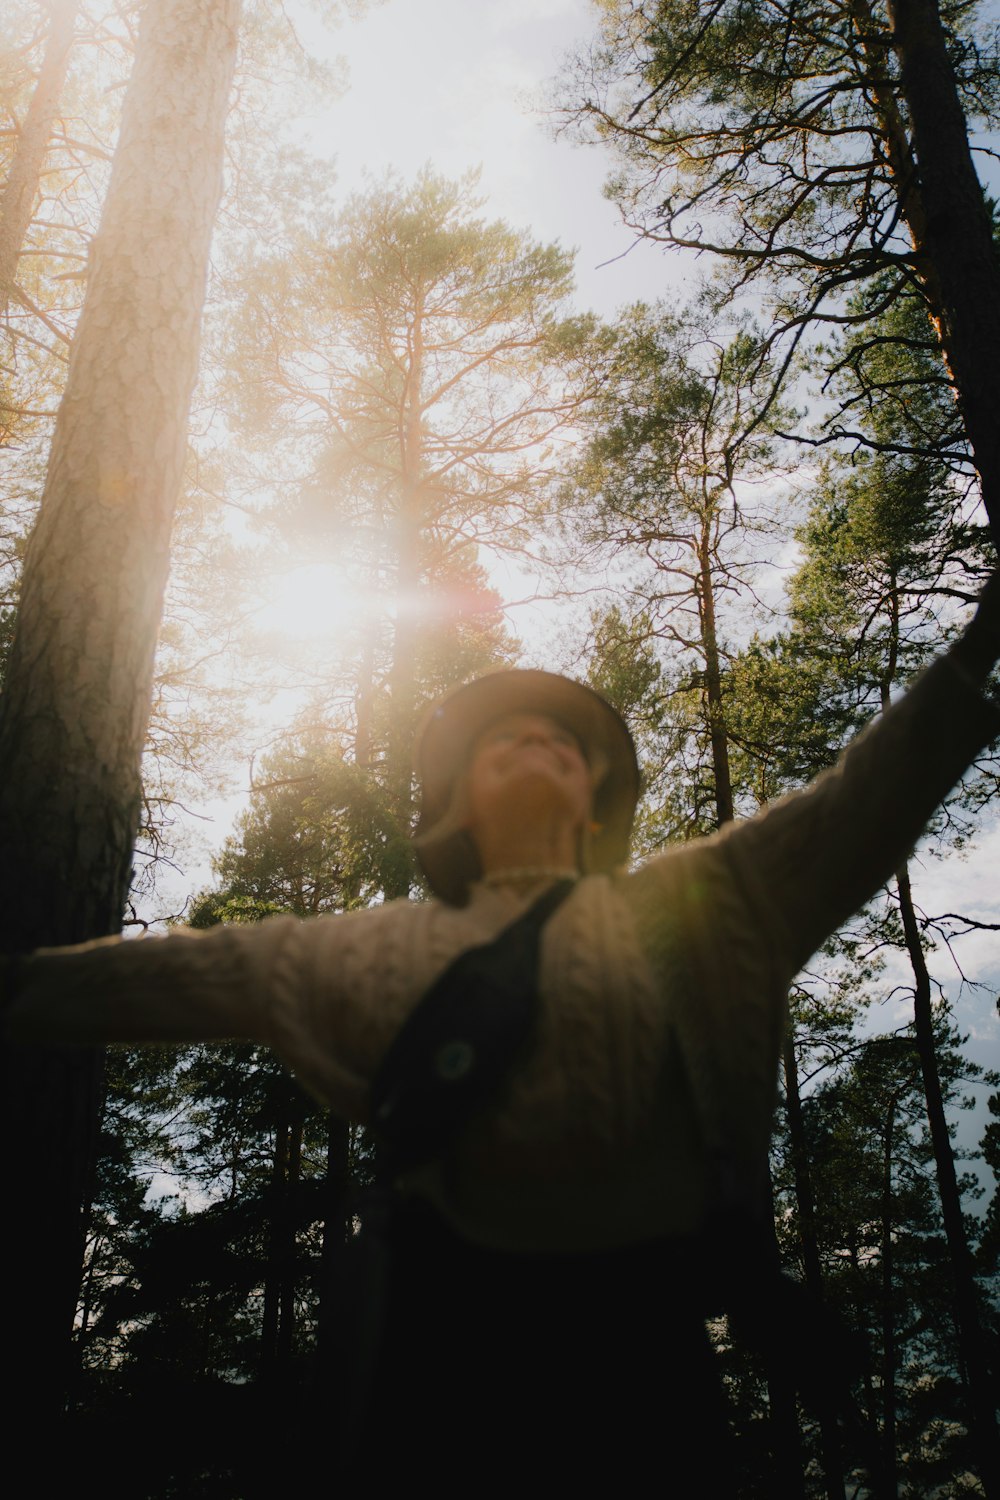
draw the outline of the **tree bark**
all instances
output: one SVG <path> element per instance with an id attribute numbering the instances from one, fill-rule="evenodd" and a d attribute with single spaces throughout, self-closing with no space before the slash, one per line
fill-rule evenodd
<path id="1" fill-rule="evenodd" d="M 17 629 L 0 707 L 0 945 L 9 952 L 118 932 L 129 880 L 140 798 L 140 761 L 148 719 L 153 658 L 186 442 L 186 421 L 196 372 L 210 238 L 220 191 L 223 128 L 235 54 L 239 0 L 150 0 L 142 24 L 102 221 L 92 248 L 91 273 L 56 425 L 40 513 L 26 556 Z M 80 1216 L 97 1105 L 97 1070 L 92 1055 L 39 1050 L 4 1058 L 8 1200 L 17 1203 L 20 1244 L 6 1244 L 21 1279 L 30 1268 L 36 1296 L 12 1295 L 14 1388 L 26 1405 L 57 1411 L 81 1257 Z"/>
<path id="2" fill-rule="evenodd" d="M 712 512 L 705 511 L 698 543 L 698 605 L 700 629 L 705 662 L 705 680 L 713 766 L 717 825 L 721 827 L 734 819 L 734 806 L 728 750 L 728 738 L 722 698 L 722 677 L 715 607 L 715 588 L 712 570 L 711 545 Z"/>
<path id="3" fill-rule="evenodd" d="M 733 804 L 728 752 L 728 735 L 722 711 L 720 665 L 714 606 L 714 593 L 709 554 L 709 522 L 706 518 L 699 544 L 698 606 L 702 643 L 706 661 L 706 679 L 711 728 L 717 823 L 718 828 L 733 820 Z M 772 1463 L 772 1492 L 775 1500 L 801 1500 L 804 1495 L 804 1465 L 795 1385 L 791 1372 L 772 1359 L 766 1371 Z M 777 1260 L 778 1252 L 772 1179 L 768 1169 L 766 1211 L 762 1216 L 761 1227 Z"/>
<path id="4" fill-rule="evenodd" d="M 916 1041 L 921 1068 L 939 1193 L 951 1267 L 960 1359 L 964 1369 L 971 1430 L 985 1495 L 991 1500 L 1000 1498 L 1000 1461 L 995 1412 L 994 1388 L 981 1330 L 972 1260 L 966 1236 L 951 1140 L 949 1135 L 934 1038 L 931 986 L 912 897 L 908 867 L 904 864 L 897 874 L 900 913 L 914 978 L 914 1016 Z"/>
<path id="5" fill-rule="evenodd" d="M 766 1374 L 771 1461 L 769 1494 L 776 1500 L 805 1500 L 805 1481 L 801 1433 L 794 1374 L 774 1357 L 767 1362 Z M 769 1170 L 767 1176 L 767 1206 L 769 1211 L 761 1226 L 777 1259 L 778 1255 L 772 1178 Z"/>
<path id="6" fill-rule="evenodd" d="M 889 0 L 889 14 L 917 164 L 923 232 L 910 223 L 918 258 L 918 271 L 933 281 L 940 304 L 939 331 L 945 355 L 953 376 L 994 538 L 1000 546 L 1000 371 L 995 353 L 1000 346 L 1000 265 L 994 244 L 992 220 L 969 148 L 965 115 L 958 93 L 936 0 Z"/>
<path id="7" fill-rule="evenodd" d="M 882 1385 L 882 1404 L 883 1470 L 886 1496 L 895 1500 L 898 1492 L 896 1464 L 896 1347 L 893 1296 L 894 1259 L 893 1254 L 893 1193 L 892 1189 L 893 1139 L 898 1095 L 892 1094 L 885 1124 L 883 1140 L 883 1175 L 881 1243 L 882 1321 L 883 1349 Z"/>
<path id="8" fill-rule="evenodd" d="M 914 1026 L 943 1219 L 950 1260 L 960 1360 L 964 1368 L 971 1432 L 987 1500 L 1000 1500 L 1000 1455 L 989 1365 L 980 1329 L 973 1265 L 968 1246 L 938 1064 L 931 998 L 931 984 L 912 895 L 908 864 L 902 864 L 896 876 L 900 915 L 907 952 L 914 977 Z M 889 651 L 880 684 L 881 711 L 887 710 L 898 667 L 900 620 L 899 579 L 894 571 L 890 571 L 888 594 L 890 613 Z"/>
<path id="9" fill-rule="evenodd" d="M 401 480 L 396 526 L 397 546 L 396 609 L 391 676 L 392 727 L 389 739 L 388 780 L 401 832 L 408 832 L 412 818 L 412 742 L 416 696 L 417 633 L 419 629 L 418 594 L 421 574 L 419 550 L 423 516 L 423 300 L 421 291 L 416 292 L 407 370 L 399 419 L 400 466 Z M 386 900 L 407 896 L 412 882 L 409 867 L 395 871 L 385 888 Z"/>
<path id="10" fill-rule="evenodd" d="M 304 1119 L 302 1097 L 297 1093 L 292 1103 L 292 1116 L 289 1129 L 286 1178 L 282 1199 L 279 1320 L 276 1360 L 279 1370 L 287 1372 L 292 1360 L 295 1341 L 295 1303 L 298 1273 L 296 1232 L 300 1190 Z"/>
<path id="11" fill-rule="evenodd" d="M 342 1319 L 337 1316 L 344 1303 L 344 1287 L 347 1270 L 348 1222 L 351 1180 L 350 1169 L 350 1126 L 331 1114 L 329 1118 L 325 1183 L 319 1317 L 319 1386 L 324 1398 L 333 1398 L 335 1392 L 348 1388 L 349 1374 L 346 1368 L 347 1352 L 337 1337 L 343 1333 Z"/>
<path id="12" fill-rule="evenodd" d="M 783 1069 L 786 1111 L 805 1284 L 817 1301 L 822 1300 L 823 1286 L 816 1228 L 815 1204 L 800 1096 L 793 1027 L 790 1020 L 786 1027 L 783 1049 Z M 819 1413 L 820 1436 L 826 1500 L 844 1500 L 845 1492 L 836 1414 L 824 1406 Z"/>
<path id="13" fill-rule="evenodd" d="M 277 1388 L 287 1374 L 294 1346 L 296 1277 L 296 1229 L 304 1124 L 303 1107 L 294 1085 L 287 1082 L 276 1112 L 274 1152 L 268 1201 L 267 1251 L 265 1264 L 260 1357 L 261 1376 L 265 1386 Z"/>
<path id="14" fill-rule="evenodd" d="M 280 1099 L 275 1126 L 274 1147 L 267 1215 L 267 1248 L 265 1260 L 260 1355 L 261 1378 L 268 1385 L 274 1385 L 278 1362 L 279 1328 L 287 1204 L 290 1135 L 289 1100 L 287 1096 Z"/>
<path id="15" fill-rule="evenodd" d="M 5 318 L 11 298 L 15 296 L 18 262 L 38 195 L 42 169 L 48 149 L 56 114 L 66 77 L 80 0 L 55 0 L 52 9 L 52 21 L 41 67 L 32 98 L 19 131 L 17 142 L 0 206 L 0 319 Z"/>

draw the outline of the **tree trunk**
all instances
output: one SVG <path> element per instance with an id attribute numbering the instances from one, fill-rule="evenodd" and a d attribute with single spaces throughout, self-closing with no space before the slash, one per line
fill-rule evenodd
<path id="1" fill-rule="evenodd" d="M 346 1352 L 337 1337 L 343 1333 L 342 1321 L 338 1315 L 343 1305 L 343 1291 L 347 1268 L 348 1228 L 348 1213 L 350 1186 L 350 1128 L 347 1123 L 331 1115 L 329 1119 L 324 1197 L 324 1217 L 319 1308 L 319 1385 L 324 1397 L 347 1387 Z"/>
<path id="2" fill-rule="evenodd" d="M 803 1121 L 792 1022 L 788 1021 L 783 1048 L 783 1073 L 785 1085 L 785 1101 L 805 1283 L 816 1300 L 822 1300 L 823 1289 L 815 1219 L 815 1204 Z M 824 1406 L 819 1415 L 824 1484 L 827 1500 L 844 1500 L 845 1492 L 836 1414 Z"/>
<path id="3" fill-rule="evenodd" d="M 889 0 L 889 13 L 919 177 L 919 196 L 925 223 L 922 233 L 910 222 L 918 257 L 918 272 L 933 278 L 940 300 L 940 337 L 955 383 L 994 538 L 1000 543 L 1000 371 L 995 354 L 1000 345 L 1000 268 L 993 240 L 992 220 L 971 155 L 964 112 L 958 93 L 936 0 Z"/>
<path id="4" fill-rule="evenodd" d="M 800 1426 L 794 1377 L 791 1370 L 782 1366 L 778 1359 L 773 1358 L 768 1361 L 766 1372 L 769 1411 L 768 1422 L 770 1438 L 771 1464 L 769 1495 L 775 1500 L 802 1500 L 805 1495 L 805 1480 Z M 767 1197 L 768 1215 L 762 1222 L 762 1228 L 770 1243 L 776 1260 L 778 1255 L 772 1178 L 768 1170 L 767 1179 Z"/>
<path id="5" fill-rule="evenodd" d="M 899 208 L 915 249 L 925 244 L 927 227 L 918 174 L 908 127 L 901 112 L 895 86 L 886 64 L 889 41 L 884 25 L 875 19 L 868 0 L 850 0 L 850 12 L 861 43 L 866 82 L 881 134 L 878 144 L 890 169 Z M 922 266 L 922 279 L 934 319 L 939 321 L 942 314 L 941 291 L 933 263 Z"/>
<path id="6" fill-rule="evenodd" d="M 401 484 L 396 524 L 397 542 L 396 610 L 391 677 L 391 704 L 392 724 L 389 739 L 388 782 L 401 832 L 407 833 L 412 819 L 412 739 L 414 724 L 420 570 L 419 545 L 423 519 L 423 433 L 422 429 L 423 343 L 423 307 L 418 293 L 414 312 L 406 382 L 400 414 Z M 409 895 L 411 876 L 408 866 L 395 871 L 386 884 L 386 900 Z"/>
<path id="7" fill-rule="evenodd" d="M 0 709 L 0 943 L 8 952 L 118 932 L 129 880 L 140 798 L 139 770 L 149 710 L 151 676 L 174 511 L 185 453 L 187 413 L 196 372 L 210 238 L 220 190 L 223 127 L 235 53 L 239 0 L 152 0 L 145 12 L 100 230 L 92 246 L 91 273 L 56 426 L 40 512 L 25 560 L 19 618 Z M 81 1259 L 80 1216 L 97 1105 L 97 1070 L 92 1054 L 36 1050 L 6 1056 L 4 1074 L 9 1201 L 17 1203 L 20 1244 L 7 1243 L 21 1287 L 28 1269 L 35 1294 L 10 1298 L 14 1329 L 7 1359 L 24 1404 L 57 1410 Z"/>
<path id="8" fill-rule="evenodd" d="M 297 1287 L 297 1239 L 296 1230 L 299 1199 L 304 1122 L 302 1097 L 297 1094 L 292 1103 L 292 1115 L 288 1138 L 287 1169 L 281 1204 L 281 1227 L 279 1309 L 279 1327 L 276 1353 L 278 1368 L 286 1373 L 292 1360 L 295 1340 L 295 1298 Z"/>
<path id="9" fill-rule="evenodd" d="M 268 1236 L 264 1282 L 260 1361 L 262 1378 L 266 1386 L 277 1388 L 286 1377 L 294 1346 L 296 1275 L 296 1227 L 304 1122 L 302 1101 L 289 1082 L 284 1096 L 278 1103 L 270 1189 L 268 1196 Z"/>
<path id="10" fill-rule="evenodd" d="M 18 139 L 0 206 L 0 320 L 6 317 L 10 299 L 15 296 L 18 262 L 38 195 L 42 170 L 67 72 L 80 0 L 55 0 L 52 9 L 52 21 L 41 67 L 31 101 L 18 134 Z"/>
<path id="11" fill-rule="evenodd" d="M 706 663 L 706 685 L 711 727 L 717 820 L 719 828 L 734 817 L 728 753 L 728 734 L 722 712 L 720 670 L 709 547 L 709 523 L 706 519 L 700 540 L 698 606 L 702 642 Z M 795 1387 L 791 1372 L 772 1359 L 766 1371 L 772 1463 L 772 1493 L 775 1500 L 802 1500 L 804 1485 L 801 1437 Z M 778 1256 L 772 1179 L 768 1170 L 766 1185 L 766 1212 L 761 1215 L 761 1229 L 768 1239 L 776 1261 Z"/>
<path id="12" fill-rule="evenodd" d="M 884 1129 L 881 1243 L 883 1364 L 882 1371 L 882 1403 L 883 1471 L 886 1495 L 895 1500 L 898 1492 L 896 1469 L 896 1348 L 893 1300 L 893 1210 L 892 1177 L 893 1138 L 898 1097 L 893 1094 Z"/>
<path id="13" fill-rule="evenodd" d="M 711 512 L 706 512 L 698 547 L 699 578 L 698 595 L 699 620 L 705 663 L 705 680 L 713 764 L 717 823 L 719 827 L 735 818 L 728 751 L 728 738 L 722 700 L 722 677 L 718 643 L 711 555 Z"/>
<path id="14" fill-rule="evenodd" d="M 989 1365 L 981 1336 L 972 1261 L 966 1238 L 961 1203 L 938 1066 L 931 1000 L 931 985 L 913 901 L 908 864 L 904 864 L 896 875 L 900 914 L 906 947 L 914 978 L 914 1023 L 939 1194 L 951 1265 L 960 1359 L 965 1369 L 971 1432 L 980 1467 L 980 1475 L 988 1500 L 1000 1500 L 1000 1459 Z M 890 625 L 890 648 L 880 686 L 882 712 L 888 708 L 898 665 L 900 623 L 898 578 L 891 572 L 889 581 Z"/>
<path id="15" fill-rule="evenodd" d="M 941 1206 L 951 1265 L 960 1359 L 965 1371 L 971 1431 L 985 1494 L 990 1500 L 1000 1498 L 1000 1472 L 993 1384 L 981 1332 L 972 1260 L 967 1243 L 960 1196 L 937 1063 L 931 1000 L 931 986 L 912 898 L 908 868 L 905 864 L 897 874 L 900 911 L 908 952 L 914 975 L 914 1020 Z"/>
<path id="16" fill-rule="evenodd" d="M 279 1326 L 284 1246 L 284 1221 L 287 1210 L 287 1185 L 290 1141 L 289 1100 L 285 1096 L 278 1105 L 267 1215 L 267 1246 L 264 1273 L 260 1358 L 261 1378 L 267 1386 L 274 1386 L 278 1361 Z"/>
<path id="17" fill-rule="evenodd" d="M 375 643 L 374 632 L 370 632 L 364 644 L 362 650 L 354 696 L 355 711 L 354 762 L 359 768 L 370 769 L 372 756 L 375 691 Z"/>

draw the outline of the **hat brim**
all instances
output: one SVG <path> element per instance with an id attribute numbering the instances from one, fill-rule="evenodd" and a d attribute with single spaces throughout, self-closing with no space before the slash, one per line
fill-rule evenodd
<path id="1" fill-rule="evenodd" d="M 593 815 L 596 826 L 589 843 L 588 866 L 589 871 L 609 871 L 625 862 L 640 788 L 640 774 L 632 737 L 617 711 L 593 689 L 560 675 L 534 669 L 512 669 L 481 676 L 450 693 L 430 708 L 417 735 L 415 768 L 421 784 L 421 809 L 417 831 L 417 856 L 432 892 L 453 904 L 464 904 L 470 883 L 480 874 L 476 851 L 465 831 L 443 828 L 441 839 L 434 838 L 434 829 L 446 819 L 458 779 L 467 768 L 475 742 L 494 721 L 511 713 L 539 713 L 556 719 L 576 735 L 595 776 Z"/>

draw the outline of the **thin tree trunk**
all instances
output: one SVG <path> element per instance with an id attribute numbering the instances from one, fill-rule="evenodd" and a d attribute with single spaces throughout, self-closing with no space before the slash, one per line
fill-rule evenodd
<path id="1" fill-rule="evenodd" d="M 894 1500 L 897 1495 L 896 1450 L 896 1348 L 893 1300 L 893 1212 L 892 1179 L 893 1137 L 897 1096 L 893 1094 L 884 1130 L 881 1243 L 883 1364 L 882 1371 L 882 1402 L 883 1476 L 886 1495 Z"/>
<path id="2" fill-rule="evenodd" d="M 865 1410 L 868 1422 L 873 1430 L 877 1430 L 877 1406 L 870 1363 L 866 1361 L 863 1376 L 863 1381 L 865 1392 Z M 853 1281 L 858 1286 L 864 1278 L 861 1269 L 857 1235 L 854 1229 L 850 1229 L 848 1233 L 847 1246 Z"/>
<path id="3" fill-rule="evenodd" d="M 721 680 L 708 541 L 708 524 L 703 529 L 699 551 L 699 611 L 703 649 L 706 660 L 706 677 L 711 727 L 718 827 L 733 819 L 733 803 L 728 754 L 728 735 L 721 709 Z M 775 1500 L 801 1500 L 804 1490 L 801 1438 L 795 1387 L 790 1371 L 780 1368 L 777 1361 L 771 1360 L 766 1372 L 772 1461 L 772 1492 Z M 768 1170 L 761 1224 L 762 1233 L 768 1237 L 776 1262 L 778 1258 L 772 1180 Z"/>
<path id="4" fill-rule="evenodd" d="M 369 768 L 372 756 L 374 696 L 374 669 L 375 647 L 374 633 L 371 633 L 365 643 L 362 652 L 354 698 L 356 725 L 354 740 L 354 762 L 360 768 Z"/>
<path id="5" fill-rule="evenodd" d="M 923 229 L 911 222 L 921 275 L 933 279 L 940 302 L 940 337 L 955 383 L 994 537 L 1000 545 L 1000 371 L 996 352 L 1000 345 L 1000 268 L 994 244 L 992 220 L 969 148 L 966 120 L 948 53 L 937 0 L 889 0 L 888 7 L 918 170 Z"/>
<path id="6" fill-rule="evenodd" d="M 340 1389 L 347 1389 L 346 1351 L 338 1342 L 338 1335 L 342 1333 L 342 1324 L 338 1315 L 342 1307 L 348 1239 L 347 1224 L 350 1179 L 349 1162 L 350 1126 L 344 1121 L 330 1115 L 328 1131 L 322 1250 L 322 1268 L 319 1311 L 319 1339 L 320 1389 L 327 1398 Z"/>
<path id="7" fill-rule="evenodd" d="M 804 1467 L 795 1383 L 791 1371 L 782 1367 L 778 1359 L 770 1359 L 766 1373 L 768 1394 L 770 1441 L 772 1464 L 769 1493 L 776 1500 L 803 1500 L 805 1493 Z M 774 1221 L 773 1185 L 768 1171 L 767 1181 L 769 1214 L 762 1222 L 762 1228 L 772 1244 L 774 1257 L 777 1261 L 778 1252 Z"/>
<path id="8" fill-rule="evenodd" d="M 260 1354 L 261 1373 L 265 1384 L 273 1384 L 278 1357 L 280 1298 L 283 1240 L 283 1223 L 289 1155 L 290 1127 L 287 1098 L 280 1100 L 276 1125 L 268 1203 L 267 1248 L 265 1263 Z"/>
<path id="9" fill-rule="evenodd" d="M 937 1177 L 937 1185 L 951 1264 L 960 1358 L 964 1368 L 972 1436 L 987 1500 L 1000 1500 L 1000 1451 L 990 1369 L 981 1333 L 975 1278 L 967 1240 L 960 1194 L 937 1059 L 931 985 L 910 883 L 909 865 L 903 864 L 897 872 L 897 886 L 904 939 L 913 972 L 913 1019 Z M 900 598 L 897 577 L 891 576 L 891 649 L 880 686 L 883 713 L 887 707 L 897 672 L 900 635 Z"/>
<path id="10" fill-rule="evenodd" d="M 734 807 L 728 751 L 728 739 L 722 700 L 722 679 L 718 641 L 710 548 L 710 516 L 706 515 L 698 547 L 699 577 L 698 601 L 701 637 L 705 661 L 705 679 L 713 763 L 717 822 L 720 827 L 734 818 Z"/>
<path id="11" fill-rule="evenodd" d="M 10 300 L 15 297 L 18 263 L 38 195 L 42 171 L 66 77 L 80 0 L 55 0 L 52 9 L 52 20 L 41 67 L 28 109 L 18 132 L 17 142 L 0 205 L 0 320 L 6 317 Z"/>
<path id="12" fill-rule="evenodd" d="M 281 1234 L 279 1265 L 279 1321 L 276 1354 L 278 1368 L 286 1372 L 293 1356 L 295 1329 L 295 1298 L 297 1283 L 296 1224 L 299 1192 L 304 1125 L 301 1101 L 297 1096 L 292 1105 L 292 1118 L 289 1131 L 286 1178 L 283 1189 L 280 1224 Z"/>
<path id="13" fill-rule="evenodd" d="M 951 1267 L 960 1358 L 966 1373 L 966 1386 L 971 1430 L 984 1490 L 989 1500 L 1000 1497 L 1000 1473 L 993 1383 L 981 1332 L 972 1260 L 967 1243 L 952 1145 L 948 1129 L 936 1054 L 930 982 L 912 898 L 908 867 L 904 864 L 897 874 L 897 887 L 907 950 L 914 975 L 914 1015 L 916 1042 L 921 1068 L 940 1199 Z"/>
<path id="14" fill-rule="evenodd" d="M 912 896 L 908 865 L 904 863 L 896 875 L 900 914 L 906 947 L 914 977 L 914 1027 L 936 1169 L 937 1184 L 951 1265 L 960 1359 L 965 1369 L 971 1432 L 987 1500 L 1000 1500 L 1000 1460 L 991 1377 L 980 1328 L 972 1261 L 967 1243 L 952 1146 L 938 1068 L 931 999 L 931 985 Z M 898 581 L 894 573 L 890 577 L 890 649 L 879 690 L 883 713 L 888 707 L 898 665 L 900 619 Z"/>
<path id="15" fill-rule="evenodd" d="M 223 128 L 235 54 L 239 0 L 151 0 L 144 17 L 100 230 L 92 245 L 91 272 L 56 426 L 40 512 L 25 560 L 18 624 L 0 705 L 0 945 L 9 952 L 118 932 L 128 886 L 139 807 L 139 768 L 148 718 L 153 655 L 168 564 L 170 533 L 185 452 L 187 414 L 196 371 L 210 237 L 220 190 Z M 8 1199 L 19 1207 L 5 1247 L 20 1286 L 28 1267 L 37 1296 L 10 1298 L 7 1349 L 20 1404 L 51 1415 L 59 1408 L 81 1261 L 81 1213 L 98 1101 L 98 1069 L 92 1054 L 41 1049 L 6 1057 L 3 1080 Z"/>
<path id="16" fill-rule="evenodd" d="M 419 543 L 422 523 L 423 480 L 422 423 L 423 348 L 423 309 L 418 296 L 414 312 L 406 387 L 400 417 L 401 486 L 396 526 L 397 540 L 396 611 L 391 678 L 391 704 L 392 724 L 389 740 L 388 779 L 400 830 L 407 833 L 412 815 L 412 785 L 411 742 L 414 725 L 418 625 L 417 600 L 420 577 Z M 389 899 L 409 895 L 411 872 L 408 866 L 395 870 L 386 885 L 385 896 Z"/>
<path id="17" fill-rule="evenodd" d="M 783 1071 L 785 1086 L 785 1099 L 797 1209 L 797 1216 L 806 1286 L 817 1300 L 822 1300 L 823 1286 L 816 1230 L 815 1207 L 800 1098 L 793 1028 L 790 1020 L 786 1028 L 783 1050 Z M 824 1484 L 827 1500 L 844 1500 L 845 1490 L 836 1415 L 824 1406 L 819 1415 Z"/>

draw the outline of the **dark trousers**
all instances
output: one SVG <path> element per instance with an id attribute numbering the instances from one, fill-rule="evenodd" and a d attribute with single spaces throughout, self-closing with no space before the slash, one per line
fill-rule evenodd
<path id="1" fill-rule="evenodd" d="M 456 1237 L 430 1209 L 411 1205 L 394 1215 L 387 1234 L 389 1248 L 381 1333 L 369 1391 L 350 1445 L 350 1472 L 360 1483 L 397 1483 L 423 1476 L 439 1495 L 476 1495 L 538 1485 L 611 1484 L 624 1495 L 655 1485 L 660 1494 L 726 1496 L 732 1493 L 729 1431 L 719 1373 L 692 1283 L 690 1253 L 664 1242 L 587 1255 L 515 1255 L 480 1249 Z"/>

